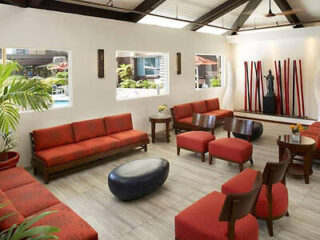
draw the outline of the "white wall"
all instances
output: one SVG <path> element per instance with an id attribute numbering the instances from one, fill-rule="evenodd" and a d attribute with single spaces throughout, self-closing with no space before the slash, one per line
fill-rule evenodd
<path id="1" fill-rule="evenodd" d="M 228 61 L 228 47 L 225 37 L 219 37 L 186 31 L 122 22 L 40 10 L 19 8 L 0 4 L 0 47 L 12 47 L 46 49 L 63 49 L 72 51 L 71 69 L 73 92 L 73 108 L 57 109 L 39 113 L 23 113 L 21 119 L 17 137 L 21 156 L 20 165 L 29 167 L 31 154 L 29 132 L 33 130 L 80 120 L 88 119 L 126 112 L 133 113 L 134 127 L 141 130 L 149 131 L 148 115 L 156 113 L 158 105 L 163 104 L 171 105 L 213 97 L 223 97 L 224 88 L 201 90 L 194 90 L 194 53 L 201 53 L 224 54 Z M 117 76 L 115 71 L 117 66 L 115 58 L 116 50 L 154 51 L 170 53 L 170 95 L 141 99 L 116 102 L 115 89 Z M 97 52 L 100 48 L 105 49 L 105 79 L 97 79 Z M 182 52 L 182 75 L 176 75 L 176 52 Z"/>
<path id="2" fill-rule="evenodd" d="M 256 61 L 261 60 L 263 65 L 263 74 L 267 76 L 267 72 L 270 68 L 275 74 L 274 67 L 274 60 L 282 60 L 282 67 L 284 59 L 290 58 L 292 64 L 292 59 L 302 59 L 303 68 L 304 88 L 305 110 L 308 117 L 316 119 L 317 117 L 317 107 L 314 92 L 314 78 L 317 60 L 320 59 L 320 27 L 311 27 L 291 30 L 293 29 L 270 32 L 258 33 L 252 33 L 244 35 L 234 36 L 229 36 L 228 41 L 231 45 L 230 49 L 236 74 L 236 89 L 238 90 L 236 96 L 236 109 L 244 109 L 244 61 Z M 290 79 L 290 84 L 292 84 L 292 66 L 291 64 Z M 276 92 L 276 80 L 274 86 Z M 266 87 L 266 82 L 264 78 L 264 83 Z M 296 108 L 296 114 L 298 111 Z"/>

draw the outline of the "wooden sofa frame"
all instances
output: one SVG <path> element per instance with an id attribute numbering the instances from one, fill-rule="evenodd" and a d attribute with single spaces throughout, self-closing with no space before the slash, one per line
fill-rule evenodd
<path id="1" fill-rule="evenodd" d="M 170 108 L 173 123 L 173 127 L 175 131 L 175 133 L 176 135 L 182 132 L 189 131 L 203 130 L 207 130 L 207 129 L 197 126 L 191 125 L 189 124 L 176 122 L 175 118 L 175 114 L 173 108 Z M 215 124 L 217 126 L 223 124 L 225 122 L 225 118 L 221 118 L 220 120 L 216 119 Z"/>
<path id="2" fill-rule="evenodd" d="M 30 133 L 32 152 L 32 156 L 31 163 L 34 171 L 34 175 L 40 174 L 44 178 L 45 184 L 48 184 L 51 180 L 86 168 L 97 165 L 105 161 L 105 158 L 111 156 L 133 149 L 140 147 L 142 147 L 138 149 L 144 149 L 145 152 L 147 152 L 147 144 L 149 144 L 149 139 L 147 140 L 140 141 L 136 143 L 128 145 L 104 152 L 96 154 L 68 162 L 51 167 L 47 167 L 45 163 L 39 158 L 35 154 L 35 148 L 33 135 L 34 134 Z"/>

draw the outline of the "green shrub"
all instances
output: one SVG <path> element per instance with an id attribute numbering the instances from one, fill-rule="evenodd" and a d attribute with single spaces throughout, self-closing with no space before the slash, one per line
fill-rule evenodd
<path id="1" fill-rule="evenodd" d="M 210 80 L 210 86 L 213 87 L 221 87 L 221 75 L 219 75 L 218 78 L 214 77 Z"/>
<path id="2" fill-rule="evenodd" d="M 47 78 L 41 81 L 48 85 L 52 86 L 53 85 L 59 85 L 61 86 L 68 85 L 68 79 L 64 78 L 57 78 L 51 77 L 53 78 Z"/>
<path id="3" fill-rule="evenodd" d="M 63 79 L 68 78 L 68 72 L 59 72 L 56 74 L 56 78 L 65 78 Z"/>
<path id="4" fill-rule="evenodd" d="M 121 88 L 137 88 L 137 82 L 131 79 L 127 79 L 123 81 L 119 84 L 120 89 Z"/>
<path id="5" fill-rule="evenodd" d="M 127 80 L 131 80 L 132 76 L 133 76 L 132 65 L 130 64 L 120 64 L 120 65 L 117 70 L 118 75 L 120 79 L 122 82 Z"/>

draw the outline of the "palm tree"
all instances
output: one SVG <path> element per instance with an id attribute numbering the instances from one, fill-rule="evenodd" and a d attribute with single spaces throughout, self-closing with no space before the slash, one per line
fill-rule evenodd
<path id="1" fill-rule="evenodd" d="M 11 62 L 4 65 L 0 63 L 0 133 L 7 134 L 11 131 L 15 131 L 18 125 L 20 117 L 19 112 L 21 108 L 27 110 L 42 111 L 48 109 L 52 104 L 52 99 L 48 91 L 48 86 L 40 81 L 39 79 L 23 79 L 25 78 L 11 76 L 13 72 L 19 69 L 19 64 Z"/>

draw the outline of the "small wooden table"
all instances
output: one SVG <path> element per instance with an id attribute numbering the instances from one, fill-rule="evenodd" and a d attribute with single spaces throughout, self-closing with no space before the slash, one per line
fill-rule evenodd
<path id="1" fill-rule="evenodd" d="M 156 127 L 156 123 L 165 123 L 166 125 L 166 136 L 167 142 L 170 142 L 170 126 L 171 116 L 169 115 L 163 114 L 165 115 L 154 115 L 149 117 L 149 121 L 151 122 L 151 127 L 152 139 L 152 143 L 155 143 L 156 133 L 155 135 Z"/>
<path id="2" fill-rule="evenodd" d="M 315 140 L 311 138 L 303 136 L 301 136 L 300 141 L 293 141 L 290 135 L 286 135 L 282 136 L 279 136 L 277 143 L 279 147 L 279 161 L 281 161 L 285 148 L 288 148 L 294 156 L 302 156 L 303 164 L 304 165 L 294 163 L 293 161 L 289 164 L 288 171 L 288 173 L 293 175 L 300 176 L 304 176 L 305 182 L 307 184 L 309 184 L 309 179 L 313 172 L 312 169 L 312 158 L 313 152 L 315 148 Z"/>

